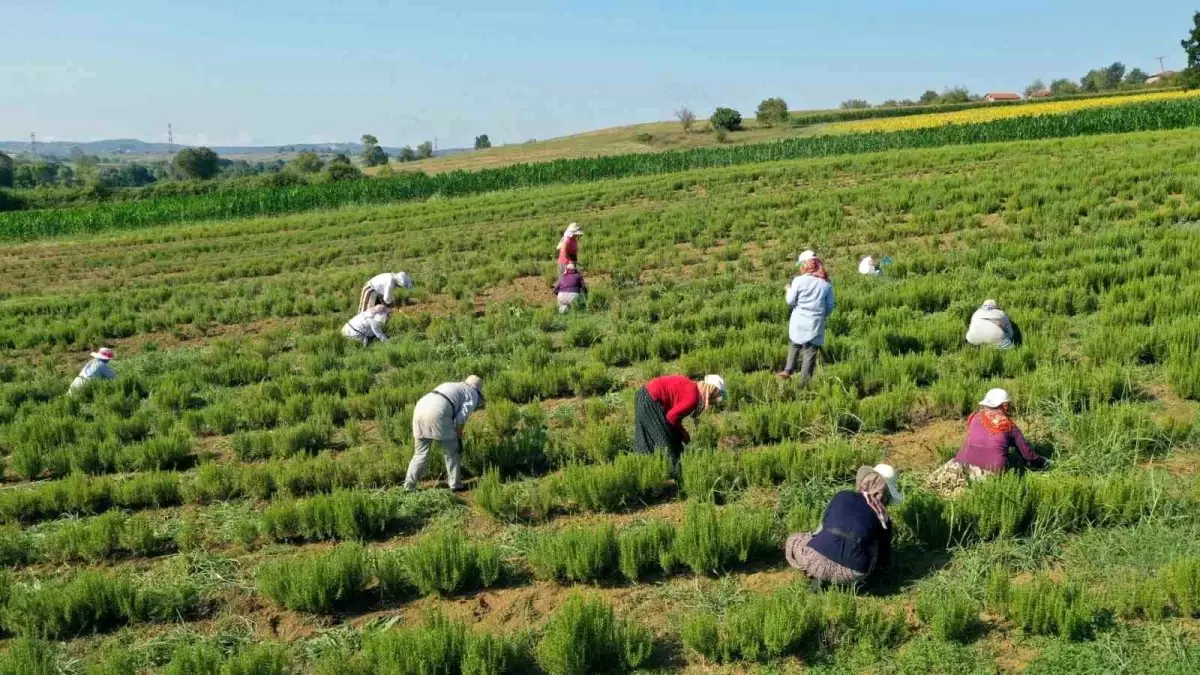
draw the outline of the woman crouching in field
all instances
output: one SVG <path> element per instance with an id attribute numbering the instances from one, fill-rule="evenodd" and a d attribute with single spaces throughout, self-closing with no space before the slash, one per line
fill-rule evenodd
<path id="1" fill-rule="evenodd" d="M 896 471 L 889 465 L 881 464 L 874 467 L 863 466 L 857 471 L 855 491 L 839 491 L 832 499 L 824 512 L 820 527 L 814 533 L 795 533 L 789 536 L 785 545 L 785 557 L 792 567 L 803 571 L 818 585 L 825 583 L 848 585 L 863 583 L 870 575 L 889 566 L 892 548 L 892 527 L 886 506 L 899 503 L 904 499 L 896 486 Z"/>

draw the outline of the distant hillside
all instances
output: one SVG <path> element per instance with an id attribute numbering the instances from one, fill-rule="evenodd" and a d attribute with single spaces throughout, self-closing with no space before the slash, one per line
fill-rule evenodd
<path id="1" fill-rule="evenodd" d="M 69 141 L 39 142 L 37 148 L 39 155 L 64 158 L 68 157 L 72 149 L 78 146 L 84 153 L 103 157 L 123 155 L 150 156 L 160 155 L 167 156 L 172 149 L 167 143 L 151 143 L 135 139 L 112 139 L 89 142 L 73 142 Z M 273 146 L 208 146 L 221 156 L 230 157 L 245 155 L 261 156 L 268 155 L 284 155 L 309 150 L 325 154 L 345 153 L 351 155 L 360 153 L 363 145 L 355 143 L 311 144 L 301 143 Z M 12 154 L 27 154 L 30 149 L 29 141 L 0 141 L 0 151 Z M 466 148 L 450 148 L 435 151 L 434 155 L 439 157 L 470 151 Z M 394 156 L 400 153 L 400 148 L 384 147 L 387 153 Z M 175 151 L 190 146 L 176 144 Z"/>

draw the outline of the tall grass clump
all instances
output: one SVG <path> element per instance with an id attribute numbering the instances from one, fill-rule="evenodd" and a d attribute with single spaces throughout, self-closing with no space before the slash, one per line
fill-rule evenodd
<path id="1" fill-rule="evenodd" d="M 16 585 L 2 616 L 5 628 L 15 634 L 46 639 L 58 639 L 85 633 L 105 631 L 127 623 L 180 620 L 195 614 L 201 604 L 200 592 L 189 582 L 167 583 L 137 583 L 126 575 L 87 571 L 62 579 L 58 579 L 35 586 Z"/>
<path id="2" fill-rule="evenodd" d="M 644 455 L 628 454 L 618 456 L 612 463 L 592 466 L 573 463 L 564 470 L 562 485 L 564 495 L 577 509 L 595 512 L 614 512 L 637 503 L 651 500 L 663 493 L 670 475 L 667 457 L 661 453 Z"/>
<path id="3" fill-rule="evenodd" d="M 1043 575 L 1037 575 L 1028 583 L 1013 585 L 1002 568 L 993 572 L 988 581 L 988 602 L 1028 633 L 1036 635 L 1054 635 L 1071 640 L 1085 639 L 1092 634 L 1098 614 L 1097 607 L 1081 586 L 1068 582 L 1057 582 Z"/>
<path id="4" fill-rule="evenodd" d="M 11 641 L 7 650 L 0 658 L 0 675 L 58 675 L 63 672 L 59 665 L 63 650 L 55 643 L 28 637 L 20 637 Z"/>
<path id="5" fill-rule="evenodd" d="M 740 506 L 732 506 L 721 509 L 709 503 L 700 502 L 689 504 L 682 524 L 676 534 L 674 542 L 674 558 L 697 574 L 716 574 L 732 566 L 775 551 L 777 540 L 774 515 L 767 511 L 756 511 Z"/>
<path id="6" fill-rule="evenodd" d="M 980 606 L 968 594 L 940 588 L 938 591 L 928 591 L 920 593 L 916 605 L 916 612 L 918 617 L 930 630 L 935 637 L 944 641 L 966 642 L 978 632 Z"/>
<path id="7" fill-rule="evenodd" d="M 673 546 L 675 537 L 675 527 L 669 523 L 657 519 L 641 525 L 623 529 L 618 537 L 618 564 L 621 574 L 629 581 L 634 582 L 658 568 L 668 575 L 675 566 Z"/>
<path id="8" fill-rule="evenodd" d="M 540 579 L 567 582 L 591 582 L 610 577 L 617 571 L 618 555 L 616 534 L 612 525 L 607 523 L 599 526 L 573 526 L 556 533 L 546 533 L 537 536 L 527 554 L 528 561 L 536 576 Z"/>
<path id="9" fill-rule="evenodd" d="M 367 555 L 360 544 L 343 544 L 328 553 L 300 556 L 287 560 L 265 564 L 259 568 L 256 577 L 258 590 L 279 605 L 292 610 L 320 614 L 330 613 L 336 608 L 359 599 L 371 578 Z"/>
<path id="10" fill-rule="evenodd" d="M 372 494 L 359 491 L 336 490 L 328 495 L 320 495 L 305 499 L 274 501 L 269 504 L 262 514 L 263 531 L 274 541 L 361 540 L 378 538 L 412 524 L 415 518 L 409 514 L 404 496 L 396 493 Z"/>
<path id="11" fill-rule="evenodd" d="M 650 657 L 653 647 L 652 635 L 645 627 L 633 621 L 618 619 L 610 605 L 600 599 L 593 599 L 575 592 L 549 619 L 536 651 L 538 665 L 550 675 L 586 675 L 603 672 L 614 673 L 628 672 L 644 664 Z"/>
<path id="12" fill-rule="evenodd" d="M 501 551 L 491 543 L 471 543 L 462 531 L 448 527 L 442 527 L 394 555 L 401 555 L 408 580 L 423 594 L 451 594 L 464 590 L 490 587 L 499 578 L 501 570 Z"/>
<path id="13" fill-rule="evenodd" d="M 470 630 L 465 624 L 450 620 L 437 611 L 427 614 L 422 624 L 394 630 L 376 631 L 364 636 L 361 650 L 353 653 L 343 649 L 335 649 L 318 660 L 316 672 L 341 675 L 372 675 L 376 673 L 419 673 L 431 675 L 500 675 L 530 672 L 531 660 L 526 642 L 522 639 Z"/>

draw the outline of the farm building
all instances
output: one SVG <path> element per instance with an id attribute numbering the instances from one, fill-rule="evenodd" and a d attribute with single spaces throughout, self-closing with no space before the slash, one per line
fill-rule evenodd
<path id="1" fill-rule="evenodd" d="M 1028 98 L 1047 98 L 1052 96 L 1051 90 L 1044 88 L 1032 92 L 1028 94 Z"/>
<path id="2" fill-rule="evenodd" d="M 1145 85 L 1152 85 L 1160 83 L 1164 79 L 1168 78 L 1176 74 L 1174 71 L 1165 71 L 1161 73 L 1150 77 L 1145 80 Z"/>
<path id="3" fill-rule="evenodd" d="M 988 102 L 1009 101 L 1014 101 L 1022 99 L 1019 94 L 1008 92 L 988 92 L 983 98 L 983 100 Z"/>

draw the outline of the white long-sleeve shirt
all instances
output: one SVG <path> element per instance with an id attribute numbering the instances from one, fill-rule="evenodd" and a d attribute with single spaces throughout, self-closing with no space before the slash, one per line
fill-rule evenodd
<path id="1" fill-rule="evenodd" d="M 355 316 L 344 325 L 342 333 L 345 337 L 357 340 L 366 345 L 373 339 L 377 339 L 383 342 L 387 342 L 388 338 L 384 330 L 387 320 L 387 315 L 378 313 L 373 310 L 368 310 Z"/>
<path id="2" fill-rule="evenodd" d="M 101 379 L 106 380 L 115 378 L 116 374 L 107 362 L 97 359 L 91 359 L 84 366 L 78 376 L 74 379 L 69 388 L 70 392 L 74 393 L 84 386 L 90 379 Z"/>
<path id="3" fill-rule="evenodd" d="M 395 290 L 400 287 L 411 288 L 411 281 L 406 273 L 401 272 L 396 274 L 390 273 L 382 273 L 373 277 L 368 281 L 368 285 L 377 293 L 382 297 L 385 304 L 391 304 Z"/>
<path id="4" fill-rule="evenodd" d="M 829 282 L 812 275 L 801 275 L 794 278 L 786 290 L 785 299 L 792 311 L 789 322 L 789 338 L 792 343 L 823 346 L 827 316 L 834 310 L 834 299 L 832 286 Z"/>

